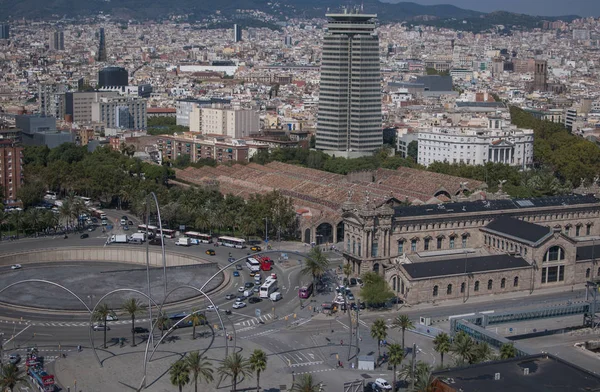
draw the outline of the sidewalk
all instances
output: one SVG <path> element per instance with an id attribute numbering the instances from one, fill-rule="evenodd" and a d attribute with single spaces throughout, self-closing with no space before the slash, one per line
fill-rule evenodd
<path id="1" fill-rule="evenodd" d="M 98 349 L 98 354 L 104 366 L 100 367 L 91 349 L 85 347 L 82 352 L 72 351 L 64 358 L 59 358 L 53 363 L 55 377 L 60 386 L 66 391 L 69 386 L 72 391 L 98 392 L 136 390 L 142 381 L 145 343 L 132 348 L 128 345 L 122 347 L 109 341 L 107 350 Z M 204 391 L 229 390 L 230 380 L 224 380 L 219 386 L 217 370 L 224 356 L 223 337 L 216 337 L 214 341 L 210 338 L 198 338 L 194 340 L 190 339 L 191 330 L 186 329 L 177 335 L 179 339 L 169 343 L 161 344 L 147 368 L 147 391 L 172 391 L 176 389 L 170 382 L 169 369 L 171 365 L 188 351 L 199 350 L 201 354 L 212 341 L 214 345 L 205 352 L 213 367 L 215 380 L 209 384 L 199 382 L 199 390 Z M 248 340 L 238 339 L 238 351 L 247 360 L 255 348 L 260 348 L 268 354 L 268 365 L 266 371 L 261 374 L 261 387 L 265 389 L 274 388 L 278 391 L 281 385 L 286 385 L 288 391 L 292 384 L 292 375 L 268 350 Z M 256 388 L 256 380 L 254 375 L 238 383 L 238 389 Z M 189 391 L 193 390 L 193 381 L 183 389 Z M 233 351 L 230 346 L 230 355 Z"/>

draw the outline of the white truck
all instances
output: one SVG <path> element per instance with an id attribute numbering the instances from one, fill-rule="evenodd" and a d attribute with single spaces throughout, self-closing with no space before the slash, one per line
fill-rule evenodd
<path id="1" fill-rule="evenodd" d="M 274 302 L 278 301 L 278 300 L 282 299 L 282 296 L 280 292 L 274 292 L 270 294 L 270 299 Z"/>
<path id="2" fill-rule="evenodd" d="M 176 243 L 177 246 L 190 246 L 191 244 L 191 239 L 187 237 L 179 237 Z"/>
<path id="3" fill-rule="evenodd" d="M 112 235 L 110 238 L 110 243 L 128 243 L 128 239 L 126 234 L 125 236 L 124 234 L 122 235 Z"/>
<path id="4" fill-rule="evenodd" d="M 129 238 L 130 241 L 138 241 L 145 242 L 146 240 L 146 235 L 147 234 L 138 232 L 131 235 Z"/>

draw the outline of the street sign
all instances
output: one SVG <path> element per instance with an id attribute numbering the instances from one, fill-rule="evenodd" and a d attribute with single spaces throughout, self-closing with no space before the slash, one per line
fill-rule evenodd
<path id="1" fill-rule="evenodd" d="M 261 317 L 261 310 L 259 309 L 255 309 L 255 316 L 257 317 Z"/>

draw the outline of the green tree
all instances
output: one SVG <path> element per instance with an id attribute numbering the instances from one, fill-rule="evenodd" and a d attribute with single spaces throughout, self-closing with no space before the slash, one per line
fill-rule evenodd
<path id="1" fill-rule="evenodd" d="M 170 318 L 164 313 L 160 313 L 157 318 L 156 321 L 156 326 L 160 329 L 161 333 L 161 340 L 164 335 L 165 331 L 169 330 L 172 326 L 172 322 Z"/>
<path id="2" fill-rule="evenodd" d="M 414 162 L 418 162 L 418 141 L 414 140 L 408 144 L 407 149 L 407 157 L 411 158 Z"/>
<path id="3" fill-rule="evenodd" d="M 371 337 L 377 340 L 378 352 L 378 362 L 381 355 L 381 351 L 380 353 L 381 345 L 381 341 L 386 339 L 387 335 L 387 326 L 385 320 L 381 318 L 376 319 L 371 327 Z"/>
<path id="4" fill-rule="evenodd" d="M 198 311 L 193 309 L 191 314 L 189 317 L 189 322 L 191 322 L 193 327 L 192 332 L 192 339 L 196 339 L 196 327 L 205 323 L 206 323 L 206 316 Z"/>
<path id="5" fill-rule="evenodd" d="M 40 204 L 43 200 L 45 189 L 44 185 L 40 182 L 36 181 L 27 181 L 24 185 L 17 190 L 16 198 L 22 202 L 24 208 L 31 207 Z"/>
<path id="6" fill-rule="evenodd" d="M 19 370 L 17 366 L 11 363 L 8 363 L 1 366 L 0 371 L 0 390 L 4 391 L 7 389 L 12 392 L 16 385 L 21 384 L 27 384 L 27 378 L 23 374 L 21 370 Z"/>
<path id="7" fill-rule="evenodd" d="M 390 288 L 388 284 L 382 276 L 374 272 L 367 272 L 362 275 L 363 285 L 360 291 L 360 296 L 368 305 L 379 304 L 383 303 L 394 297 L 395 293 Z"/>
<path id="8" fill-rule="evenodd" d="M 103 331 L 103 348 L 107 349 L 107 320 L 108 316 L 115 316 L 115 312 L 111 309 L 107 303 L 100 303 L 96 308 L 93 315 L 93 320 L 97 322 L 101 322 L 104 326 Z"/>
<path id="9" fill-rule="evenodd" d="M 485 362 L 490 360 L 494 358 L 494 353 L 487 342 L 480 342 L 475 345 L 474 352 L 474 362 L 476 363 Z"/>
<path id="10" fill-rule="evenodd" d="M 394 320 L 392 324 L 392 328 L 396 329 L 400 329 L 402 333 L 402 347 L 405 348 L 405 333 L 406 329 L 414 329 L 414 325 L 410 319 L 406 314 L 402 314 L 397 316 Z"/>
<path id="11" fill-rule="evenodd" d="M 266 370 L 267 366 L 267 357 L 265 352 L 259 349 L 255 349 L 249 359 L 250 366 L 252 371 L 256 372 L 257 386 L 257 391 L 260 391 L 260 374 Z"/>
<path id="12" fill-rule="evenodd" d="M 207 383 L 212 382 L 214 378 L 213 375 L 213 370 L 211 362 L 201 355 L 200 355 L 198 350 L 189 353 L 184 359 L 185 363 L 187 366 L 188 370 L 192 373 L 192 377 L 194 381 L 194 391 L 197 392 L 198 390 L 198 379 Z"/>
<path id="13" fill-rule="evenodd" d="M 314 246 L 309 252 L 304 265 L 300 272 L 304 275 L 309 275 L 312 277 L 313 283 L 316 287 L 316 282 L 318 278 L 322 277 L 327 270 L 329 266 L 329 261 L 325 255 L 322 251 L 320 247 Z"/>
<path id="14" fill-rule="evenodd" d="M 434 350 L 440 354 L 441 363 L 441 367 L 444 368 L 444 354 L 449 353 L 451 345 L 451 341 L 450 337 L 447 333 L 444 332 L 437 334 L 433 341 L 434 345 Z"/>
<path id="15" fill-rule="evenodd" d="M 169 371 L 171 384 L 178 387 L 179 392 L 182 392 L 183 386 L 187 385 L 190 381 L 190 370 L 185 360 L 181 359 L 174 363 L 171 367 Z"/>
<path id="16" fill-rule="evenodd" d="M 517 355 L 517 351 L 513 343 L 504 343 L 500 348 L 500 359 L 504 360 L 505 359 L 515 358 Z"/>
<path id="17" fill-rule="evenodd" d="M 16 232 L 16 237 L 19 238 L 19 231 L 23 226 L 24 219 L 24 215 L 23 211 L 17 210 L 10 212 L 9 221 L 12 227 L 15 228 Z"/>
<path id="18" fill-rule="evenodd" d="M 311 374 L 303 374 L 296 378 L 291 389 L 291 392 L 318 392 L 322 389 L 320 383 L 316 383 Z"/>
<path id="19" fill-rule="evenodd" d="M 123 311 L 131 317 L 131 322 L 132 326 L 131 330 L 132 336 L 132 341 L 131 346 L 134 347 L 136 346 L 135 341 L 135 320 L 137 316 L 144 312 L 144 308 L 141 305 L 138 299 L 132 298 L 128 298 L 130 299 L 125 300 L 122 306 Z"/>
<path id="20" fill-rule="evenodd" d="M 475 344 L 471 337 L 465 333 L 461 331 L 456 334 L 451 345 L 450 351 L 457 357 L 460 365 L 471 364 L 475 363 L 476 357 Z"/>
<path id="21" fill-rule="evenodd" d="M 347 281 L 349 281 L 349 278 L 352 273 L 352 265 L 348 262 L 344 264 L 343 269 L 343 273 L 345 276 Z"/>
<path id="22" fill-rule="evenodd" d="M 401 364 L 405 357 L 405 351 L 404 347 L 397 344 L 391 344 L 389 347 L 389 355 L 388 362 L 393 368 L 393 390 L 396 391 L 397 366 L 401 365 Z"/>
<path id="23" fill-rule="evenodd" d="M 230 378 L 232 382 L 233 391 L 235 392 L 237 390 L 237 386 L 240 377 L 246 377 L 251 376 L 252 372 L 251 366 L 249 362 L 241 356 L 243 355 L 236 352 L 229 355 L 225 358 L 221 365 L 218 369 L 218 373 L 223 377 Z"/>

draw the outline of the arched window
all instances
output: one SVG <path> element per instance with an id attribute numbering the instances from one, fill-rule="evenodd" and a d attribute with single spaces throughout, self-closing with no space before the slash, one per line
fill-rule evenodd
<path id="1" fill-rule="evenodd" d="M 559 246 L 551 246 L 547 251 L 544 256 L 543 262 L 550 262 L 564 260 L 565 258 L 564 249 Z"/>
<path id="2" fill-rule="evenodd" d="M 489 279 L 491 280 L 488 280 L 487 288 L 488 290 L 492 290 L 493 286 L 493 280 Z"/>
<path id="3" fill-rule="evenodd" d="M 591 270 L 592 269 L 588 268 L 587 267 L 585 277 L 588 278 L 590 278 Z"/>
<path id="4" fill-rule="evenodd" d="M 375 263 L 373 266 L 373 272 L 377 273 L 377 274 L 379 273 L 379 269 L 380 267 L 379 263 Z"/>
<path id="5" fill-rule="evenodd" d="M 404 253 L 404 240 L 402 239 L 398 241 L 398 255 L 403 255 Z"/>
<path id="6" fill-rule="evenodd" d="M 438 285 L 435 285 L 433 288 L 433 296 L 436 297 L 438 296 Z"/>
<path id="7" fill-rule="evenodd" d="M 479 291 L 479 281 L 475 281 L 474 286 L 474 291 L 477 292 Z"/>
<path id="8" fill-rule="evenodd" d="M 351 248 L 351 244 L 350 246 L 351 242 L 349 235 L 347 238 L 347 252 L 350 252 Z"/>
<path id="9" fill-rule="evenodd" d="M 352 253 L 355 254 L 356 254 L 356 242 L 354 239 L 352 242 Z"/>
<path id="10" fill-rule="evenodd" d="M 588 223 L 587 225 L 586 223 L 586 234 L 587 236 L 591 235 L 591 230 L 592 224 Z"/>
<path id="11" fill-rule="evenodd" d="M 513 283 L 513 287 L 518 287 L 519 283 L 519 278 L 517 275 L 514 279 Z"/>
<path id="12" fill-rule="evenodd" d="M 460 292 L 463 293 L 465 292 L 465 286 L 466 286 L 464 282 L 462 282 L 460 288 Z"/>
<path id="13" fill-rule="evenodd" d="M 452 293 L 452 284 L 448 284 L 447 289 L 447 295 L 451 295 Z"/>
<path id="14" fill-rule="evenodd" d="M 506 280 L 507 279 L 503 278 L 501 280 L 501 287 L 503 290 L 506 286 Z"/>
<path id="15" fill-rule="evenodd" d="M 469 237 L 465 234 L 463 234 L 462 237 L 462 248 L 466 248 L 467 246 L 467 237 Z"/>
<path id="16" fill-rule="evenodd" d="M 397 290 L 397 277 L 393 277 L 392 280 L 393 291 L 396 292 Z"/>

